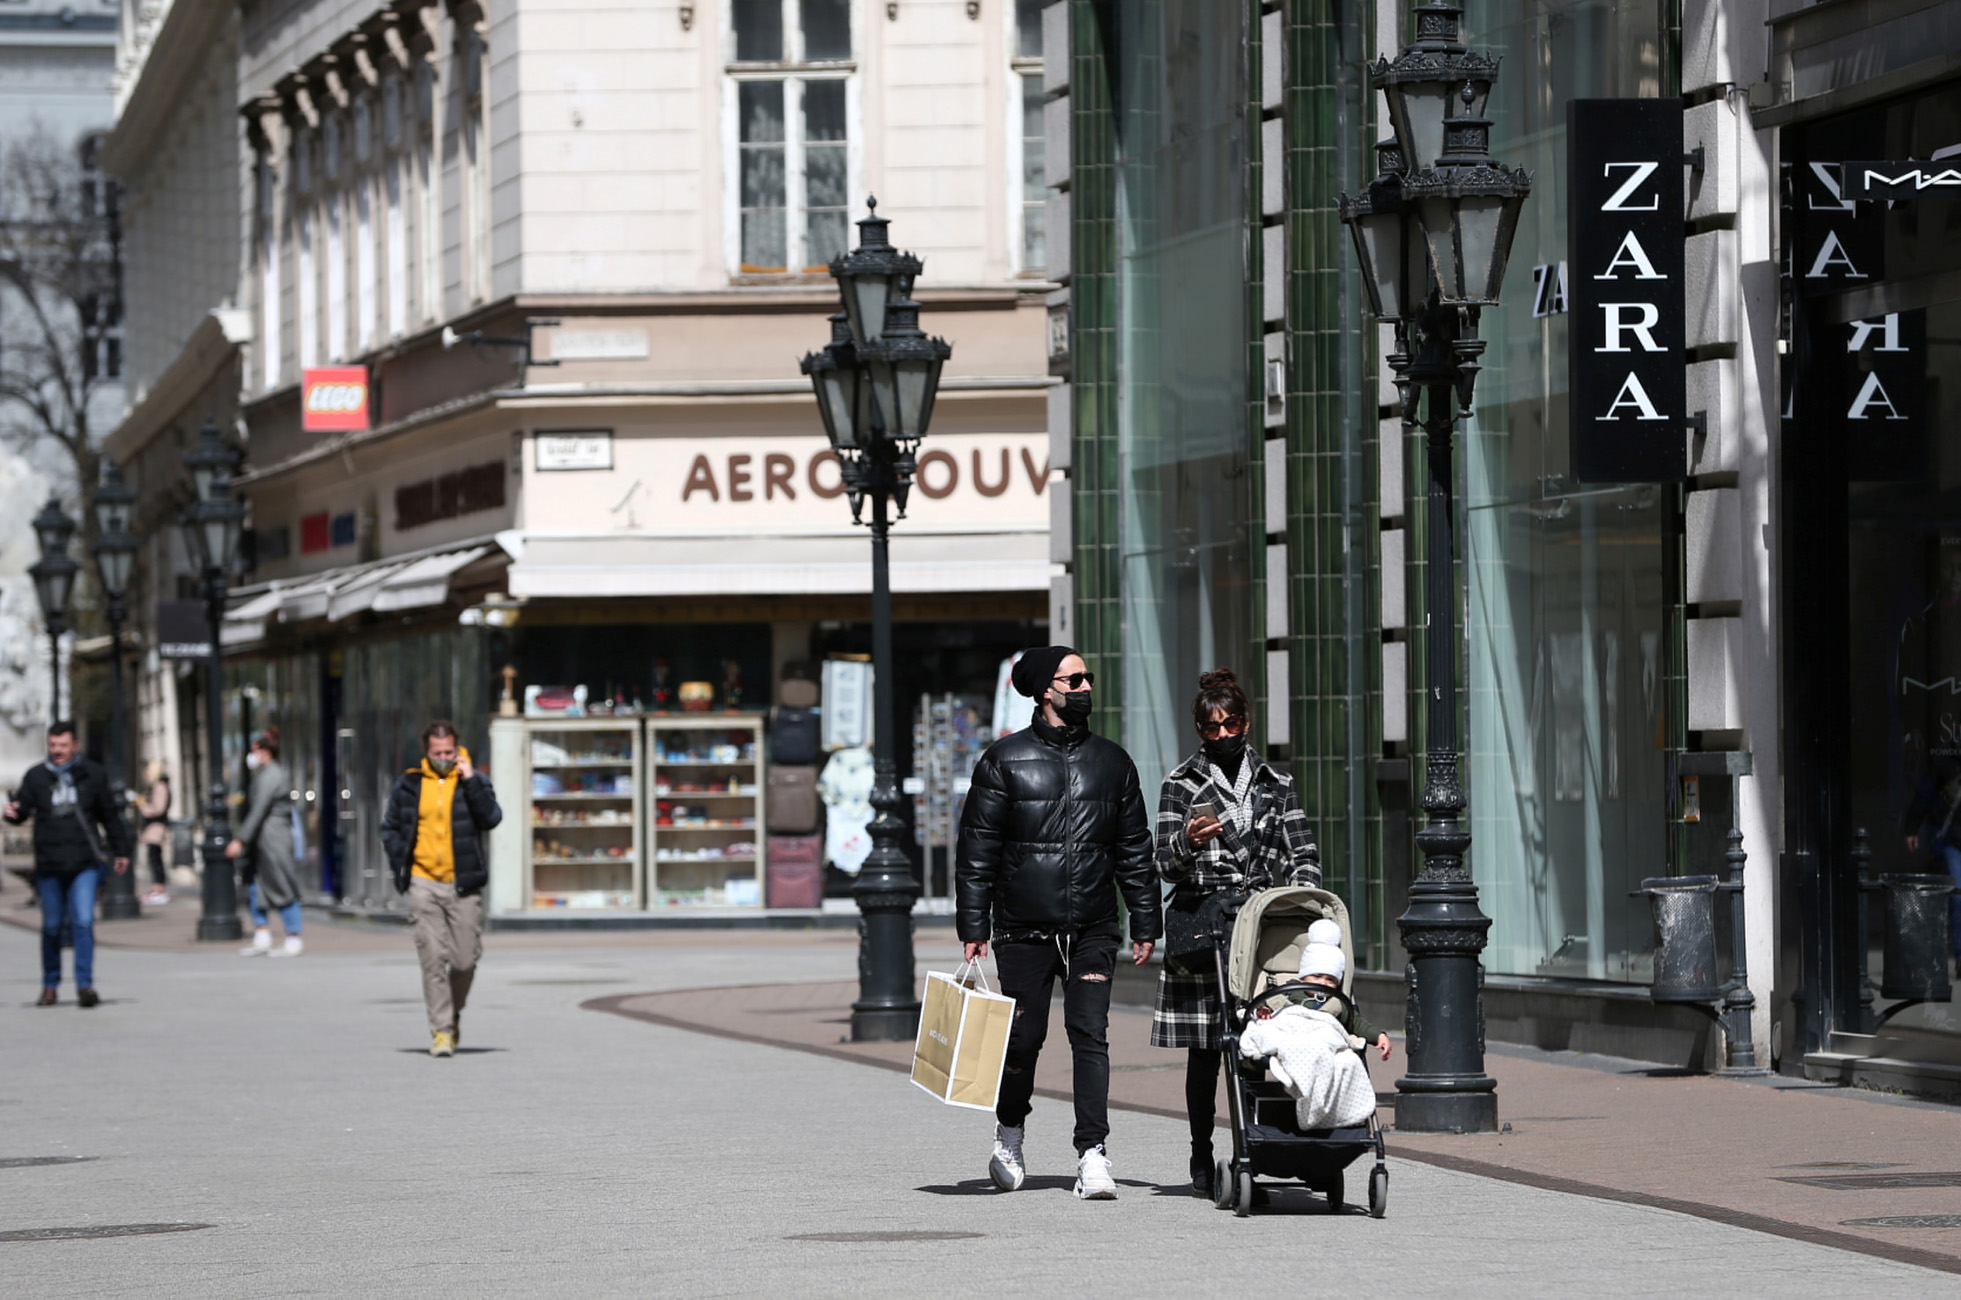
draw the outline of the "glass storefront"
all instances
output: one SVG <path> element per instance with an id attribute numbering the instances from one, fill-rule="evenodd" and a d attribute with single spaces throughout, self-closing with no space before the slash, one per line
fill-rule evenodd
<path id="1" fill-rule="evenodd" d="M 1195 745 L 1187 708 L 1200 671 L 1227 664 L 1253 689 L 1257 667 L 1242 661 L 1253 643 L 1247 417 L 1246 286 L 1246 112 L 1244 7 L 1199 0 L 1119 0 L 1114 91 L 1117 161 L 1119 448 L 1118 532 L 1122 569 L 1124 739 L 1148 792 Z"/>
<path id="2" fill-rule="evenodd" d="M 1879 970 L 1880 907 L 1861 903 L 1855 852 L 1862 832 L 1872 874 L 1961 874 L 1961 391 L 1950 381 L 1961 363 L 1961 203 L 1923 196 L 1895 202 L 1843 202 L 1841 164 L 1857 160 L 1930 160 L 1961 154 L 1961 86 L 1950 86 L 1785 130 L 1780 144 L 1790 175 L 1785 226 L 1793 358 L 1784 423 L 1786 454 L 1832 469 L 1797 488 L 1811 497 L 1785 503 L 1819 522 L 1791 545 L 1812 547 L 1786 576 L 1783 599 L 1813 635 L 1792 637 L 1787 653 L 1797 698 L 1790 703 L 1798 785 L 1790 820 L 1793 849 L 1825 863 L 1806 907 L 1809 989 L 1824 1028 L 1862 1029 L 1858 975 Z M 1960 1028 L 1951 1007 L 1929 1003 L 1889 1022 L 1894 1031 Z"/>
<path id="3" fill-rule="evenodd" d="M 1466 6 L 1465 41 L 1505 61 L 1491 101 L 1494 156 L 1534 173 L 1534 189 L 1522 213 L 1500 309 L 1485 311 L 1480 332 L 1487 341 L 1473 415 L 1460 426 L 1469 680 L 1469 776 L 1473 838 L 1471 860 L 1492 925 L 1484 965 L 1495 973 L 1636 981 L 1648 979 L 1652 932 L 1645 900 L 1627 896 L 1642 878 L 1667 873 L 1668 818 L 1664 666 L 1668 657 L 1663 538 L 1673 489 L 1575 483 L 1568 464 L 1567 317 L 1556 293 L 1566 247 L 1566 103 L 1573 98 L 1657 96 L 1664 90 L 1663 16 L 1656 1 L 1500 4 L 1484 0 Z"/>

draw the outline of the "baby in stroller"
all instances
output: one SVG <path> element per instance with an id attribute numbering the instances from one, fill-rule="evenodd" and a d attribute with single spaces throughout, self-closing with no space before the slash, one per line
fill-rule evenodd
<path id="1" fill-rule="evenodd" d="M 1297 986 L 1269 1001 L 1260 996 L 1268 990 L 1282 987 L 1284 973 L 1265 971 L 1254 998 L 1255 1019 L 1270 1019 L 1274 1012 L 1273 1000 L 1326 1011 L 1337 1018 L 1348 1033 L 1373 1044 L 1385 1062 L 1393 1049 L 1388 1034 L 1370 1023 L 1353 1003 L 1335 998 L 1333 1009 L 1328 1006 L 1329 999 Z M 1345 973 L 1345 959 L 1341 945 L 1341 927 L 1334 921 L 1323 919 L 1310 924 L 1297 973 L 1298 983 L 1339 990 Z"/>

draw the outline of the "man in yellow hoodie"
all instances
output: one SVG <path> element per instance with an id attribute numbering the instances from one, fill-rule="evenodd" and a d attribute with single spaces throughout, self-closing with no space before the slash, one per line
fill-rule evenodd
<path id="1" fill-rule="evenodd" d="M 483 891 L 488 878 L 486 834 L 502 820 L 491 782 L 476 770 L 451 723 L 437 720 L 423 734 L 424 759 L 396 780 L 380 830 L 398 891 L 408 894 L 432 1037 L 431 1056 L 452 1057 L 457 1044 L 460 1018 L 482 950 Z"/>

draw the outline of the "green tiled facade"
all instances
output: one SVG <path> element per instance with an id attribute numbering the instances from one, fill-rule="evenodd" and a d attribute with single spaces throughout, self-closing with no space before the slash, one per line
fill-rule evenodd
<path id="1" fill-rule="evenodd" d="M 1284 90 L 1287 374 L 1286 425 L 1288 592 L 1292 765 L 1303 806 L 1320 837 L 1327 883 L 1362 914 L 1366 934 L 1376 913 L 1352 886 L 1366 880 L 1364 826 L 1371 802 L 1365 766 L 1369 745 L 1368 685 L 1375 674 L 1373 624 L 1378 603 L 1366 598 L 1375 531 L 1363 455 L 1374 420 L 1353 399 L 1366 383 L 1366 351 L 1354 345 L 1363 315 L 1346 267 L 1348 238 L 1339 220 L 1335 196 L 1360 181 L 1353 144 L 1340 138 L 1340 123 L 1357 123 L 1353 78 L 1359 74 L 1359 32 L 1345 31 L 1334 7 L 1311 0 L 1286 0 L 1282 7 Z"/>
<path id="2" fill-rule="evenodd" d="M 1379 746 L 1379 605 L 1375 588 L 1374 413 L 1362 307 L 1336 205 L 1337 191 L 1356 188 L 1367 129 L 1367 96 L 1359 92 L 1364 13 L 1339 16 L 1311 0 L 1281 0 L 1284 154 L 1262 157 L 1262 19 L 1275 0 L 1241 0 L 1245 7 L 1246 396 L 1243 404 L 1248 545 L 1256 596 L 1251 636 L 1238 656 L 1250 694 L 1285 691 L 1292 739 L 1286 750 L 1305 810 L 1321 841 L 1329 886 L 1344 894 L 1381 894 L 1380 854 L 1371 850 L 1383 829 L 1367 764 Z M 1121 717 L 1123 614 L 1119 555 L 1118 270 L 1116 127 L 1113 91 L 1118 7 L 1103 0 L 1067 0 L 1070 9 L 1072 491 L 1076 642 L 1098 674 L 1098 727 L 1117 735 Z M 1263 311 L 1262 176 L 1266 167 L 1283 168 L 1286 382 L 1285 455 L 1288 635 L 1276 642 L 1265 639 L 1266 324 Z M 1379 954 L 1383 907 L 1351 897 L 1359 921 L 1358 947 Z M 1288 650 L 1288 681 L 1264 682 L 1267 652 Z"/>
<path id="3" fill-rule="evenodd" d="M 1070 10 L 1071 249 L 1070 340 L 1073 430 L 1072 459 L 1075 643 L 1097 678 L 1098 728 L 1122 742 L 1122 616 L 1118 538 L 1118 409 L 1116 307 L 1116 173 L 1109 26 L 1113 19 L 1109 5 L 1095 0 L 1066 0 Z"/>

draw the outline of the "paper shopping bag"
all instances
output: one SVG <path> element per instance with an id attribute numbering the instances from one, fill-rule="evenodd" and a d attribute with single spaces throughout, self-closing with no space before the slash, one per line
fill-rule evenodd
<path id="1" fill-rule="evenodd" d="M 1014 1000 L 969 983 L 964 977 L 970 968 L 978 978 L 978 964 L 952 975 L 931 971 L 926 980 L 911 1081 L 946 1104 L 991 1111 L 995 1107 L 1014 1010 Z"/>

